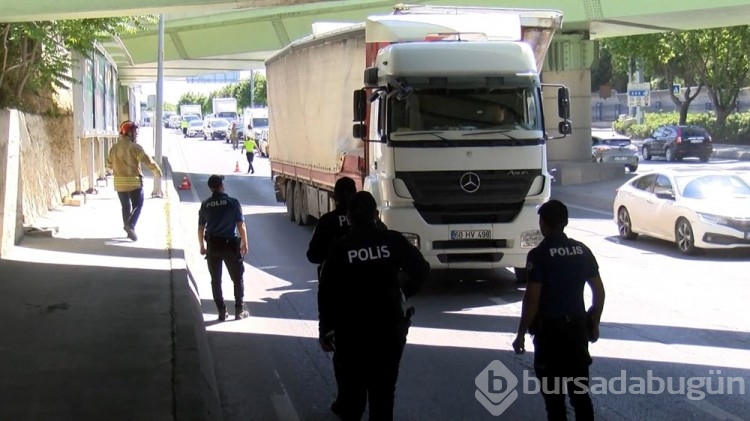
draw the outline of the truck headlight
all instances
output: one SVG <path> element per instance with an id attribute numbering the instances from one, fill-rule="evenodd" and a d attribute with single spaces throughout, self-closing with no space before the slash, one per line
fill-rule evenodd
<path id="1" fill-rule="evenodd" d="M 401 234 L 408 240 L 406 241 L 408 241 L 417 248 L 419 249 L 420 247 L 420 236 L 414 233 L 407 233 L 405 232 Z"/>
<path id="2" fill-rule="evenodd" d="M 541 231 L 537 230 L 530 231 L 526 231 L 521 233 L 521 248 L 533 248 L 537 246 L 541 242 L 543 238 Z"/>

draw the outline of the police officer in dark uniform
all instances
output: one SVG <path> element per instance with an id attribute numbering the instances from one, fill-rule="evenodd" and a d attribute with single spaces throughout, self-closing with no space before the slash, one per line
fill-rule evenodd
<path id="1" fill-rule="evenodd" d="M 419 251 L 398 232 L 380 229 L 377 224 L 378 214 L 375 200 L 370 193 L 361 191 L 354 195 L 349 204 L 348 216 L 351 226 L 350 233 L 333 245 L 324 262 L 319 281 L 318 299 L 320 343 L 325 352 L 335 351 L 340 362 L 342 376 L 339 393 L 341 407 L 339 414 L 344 420 L 360 420 L 369 400 L 370 420 L 392 420 L 395 390 L 402 353 L 405 345 L 409 319 L 406 309 L 405 300 L 417 293 L 429 275 L 430 266 Z M 400 269 L 407 275 L 400 279 Z"/>
<path id="2" fill-rule="evenodd" d="M 342 177 L 335 182 L 333 197 L 337 208 L 321 216 L 312 235 L 307 253 L 308 260 L 312 263 L 318 264 L 318 273 L 319 277 L 323 262 L 333 243 L 349 233 L 350 227 L 347 216 L 348 202 L 356 192 L 356 185 L 354 179 L 347 177 Z M 342 376 L 338 356 L 334 351 L 333 359 L 334 374 L 339 390 Z M 332 412 L 339 414 L 341 406 L 339 395 L 330 407 Z"/>
<path id="3" fill-rule="evenodd" d="M 350 226 L 347 217 L 347 206 L 350 199 L 356 192 L 356 185 L 354 180 L 348 177 L 343 177 L 335 182 L 333 197 L 336 205 L 334 210 L 321 216 L 312 235 L 307 253 L 307 257 L 310 262 L 319 265 L 318 270 L 319 270 L 332 244 L 349 233 Z"/>
<path id="4" fill-rule="evenodd" d="M 213 298 L 217 306 L 220 321 L 226 320 L 227 312 L 223 297 L 221 284 L 222 278 L 222 266 L 224 263 L 234 285 L 235 307 L 235 319 L 239 320 L 249 316 L 243 305 L 244 291 L 243 277 L 244 271 L 243 256 L 248 252 L 248 246 L 245 222 L 241 206 L 238 200 L 227 195 L 224 191 L 223 176 L 217 175 L 211 175 L 208 180 L 208 185 L 212 192 L 212 196 L 201 203 L 199 214 L 199 226 L 198 233 L 201 256 L 205 254 L 211 279 Z"/>
<path id="5" fill-rule="evenodd" d="M 534 336 L 534 364 L 536 375 L 540 382 L 549 420 L 567 420 L 563 378 L 576 379 L 575 381 L 567 380 L 567 391 L 578 421 L 594 419 L 592 403 L 588 392 L 589 368 L 592 361 L 588 349 L 588 341 L 595 342 L 599 335 L 599 322 L 603 309 L 605 294 L 596 259 L 590 249 L 581 242 L 569 238 L 563 233 L 568 221 L 568 211 L 566 206 L 558 200 L 549 200 L 538 209 L 540 229 L 544 237 L 543 241 L 529 252 L 527 259 L 528 279 L 517 336 L 513 343 L 514 351 L 519 354 L 525 352 L 524 338 L 527 331 Z M 584 288 L 587 283 L 593 291 L 592 305 L 587 312 L 584 302 Z"/>

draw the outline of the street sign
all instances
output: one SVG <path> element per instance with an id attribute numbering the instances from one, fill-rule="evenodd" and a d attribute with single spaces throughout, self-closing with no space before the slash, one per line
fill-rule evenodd
<path id="1" fill-rule="evenodd" d="M 672 93 L 675 95 L 679 95 L 681 91 L 681 85 L 679 84 L 673 84 L 672 87 Z"/>
<path id="2" fill-rule="evenodd" d="M 650 106 L 650 83 L 629 83 L 627 86 L 628 94 L 627 98 L 629 107 L 646 106 Z"/>

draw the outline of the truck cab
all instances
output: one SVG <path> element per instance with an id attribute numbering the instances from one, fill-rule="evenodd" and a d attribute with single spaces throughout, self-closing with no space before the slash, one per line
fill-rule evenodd
<path id="1" fill-rule="evenodd" d="M 379 46 L 364 74 L 364 89 L 354 92 L 354 136 L 365 140 L 368 169 L 363 186 L 378 200 L 381 218 L 389 228 L 399 231 L 421 250 L 434 269 L 491 269 L 513 266 L 519 279 L 525 277 L 526 254 L 542 240 L 538 225 L 537 207 L 550 198 L 551 178 L 547 168 L 546 142 L 550 139 L 544 126 L 543 95 L 538 71 L 552 35 L 561 20 L 559 12 L 538 12 L 546 21 L 535 15 L 533 24 L 547 30 L 546 37 L 524 38 L 529 32 L 529 23 L 523 24 L 521 11 L 493 15 L 468 12 L 462 15 L 442 16 L 438 13 L 373 17 L 367 21 L 367 43 Z M 562 137 L 570 133 L 568 88 L 557 87 L 560 122 L 558 129 Z M 444 33 L 446 25 L 455 30 Z"/>

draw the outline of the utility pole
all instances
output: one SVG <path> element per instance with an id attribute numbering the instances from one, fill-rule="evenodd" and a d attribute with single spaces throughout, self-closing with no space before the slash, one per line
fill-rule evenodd
<path id="1" fill-rule="evenodd" d="M 163 102 L 164 52 L 164 31 L 165 27 L 164 14 L 159 14 L 158 33 L 157 60 L 156 102 L 156 123 L 154 135 L 154 158 L 157 164 L 162 168 L 163 124 Z M 152 197 L 163 197 L 160 177 L 154 177 L 154 184 Z"/>
<path id="2" fill-rule="evenodd" d="M 251 70 L 250 81 L 250 91 L 251 101 L 250 106 L 252 110 L 254 107 L 254 70 Z"/>

